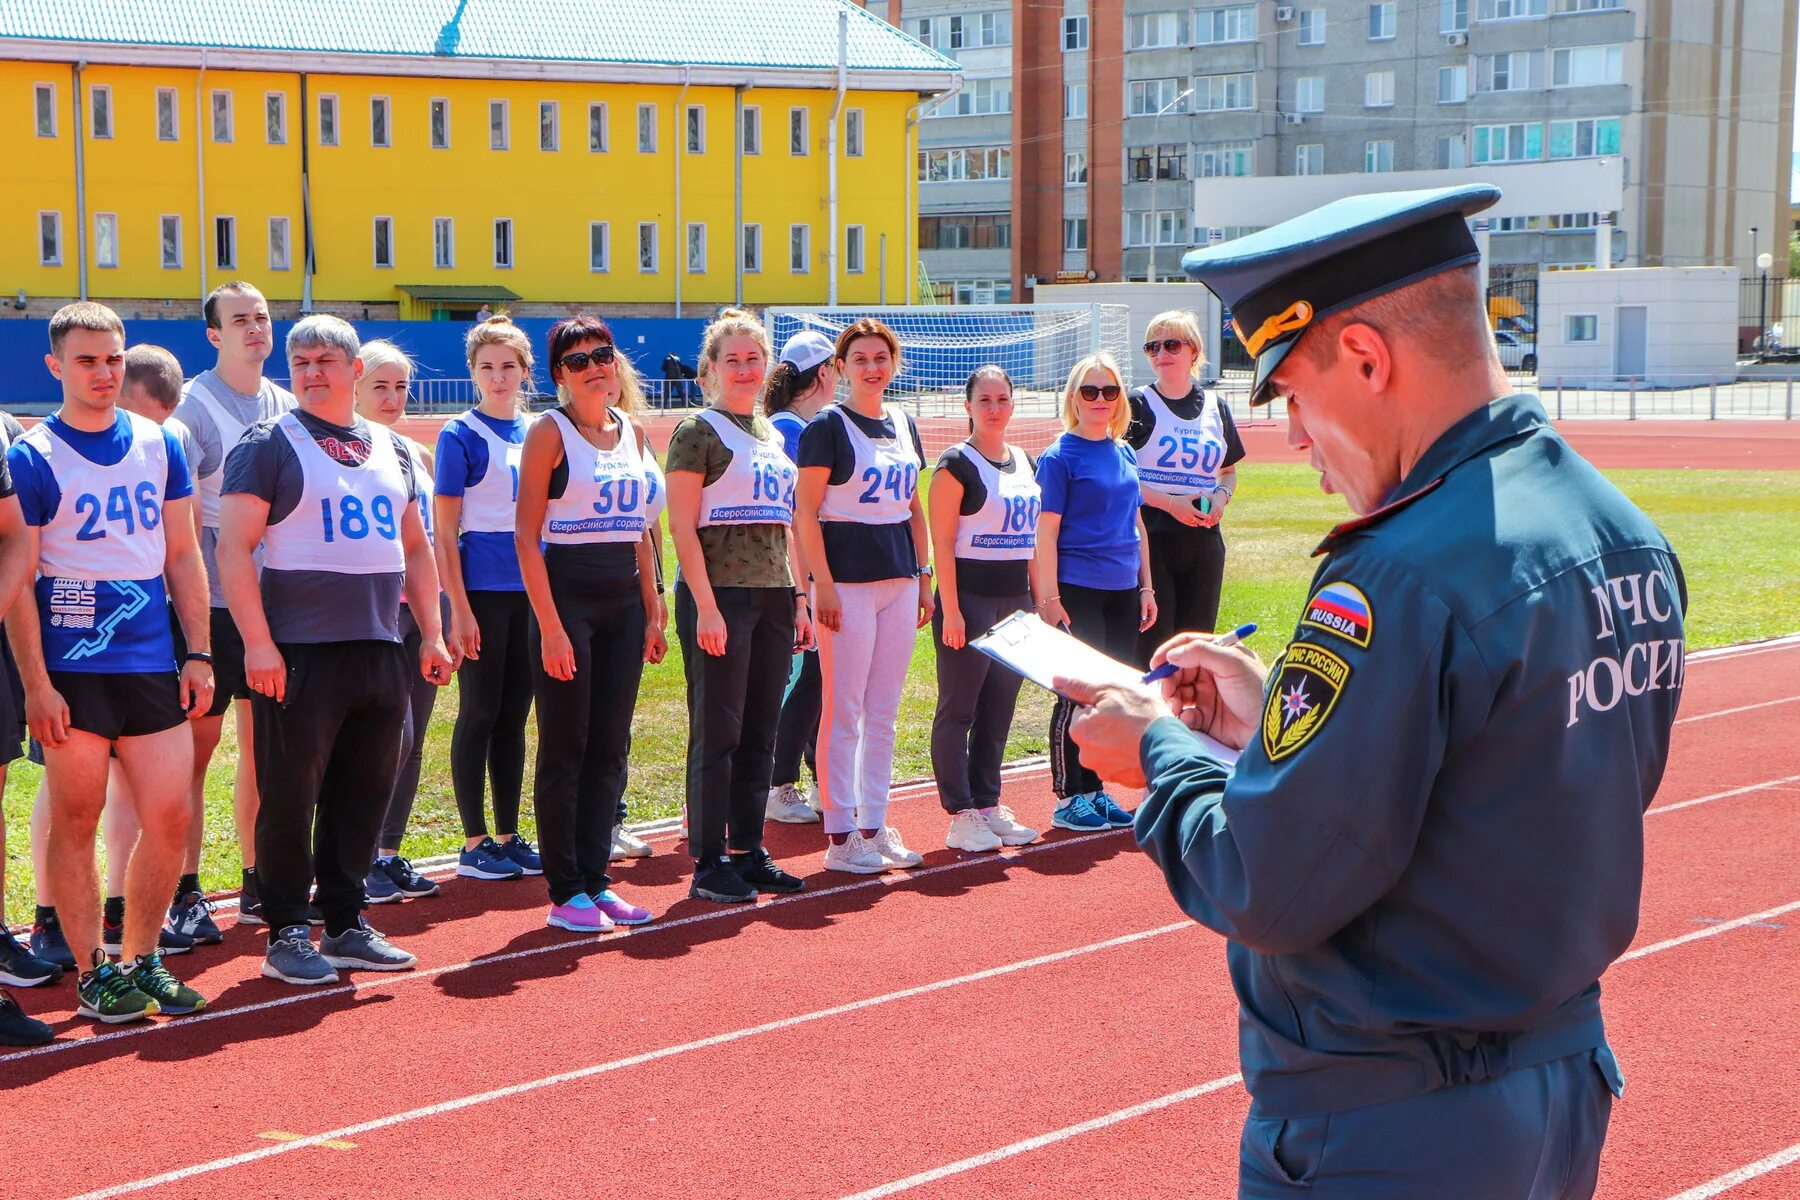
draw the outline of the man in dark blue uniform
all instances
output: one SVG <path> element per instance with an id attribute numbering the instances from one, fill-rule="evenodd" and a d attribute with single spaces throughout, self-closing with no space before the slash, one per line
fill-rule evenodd
<path id="1" fill-rule="evenodd" d="M 1228 304 L 1257 366 L 1252 403 L 1287 397 L 1290 439 L 1357 515 L 1330 533 L 1294 638 L 1273 666 L 1196 634 L 1178 635 L 1156 655 L 1180 668 L 1162 689 L 1068 684 L 1091 707 L 1073 728 L 1084 761 L 1107 778 L 1148 787 L 1134 830 L 1185 912 L 1229 938 L 1245 1079 L 1253 1101 L 1241 1143 L 1240 1196 L 1328 1200 L 1557 1200 L 1591 1196 L 1619 1071 L 1602 1029 L 1598 978 L 1634 937 L 1642 882 L 1642 818 L 1664 769 L 1683 676 L 1685 587 L 1676 558 L 1655 526 L 1553 431 L 1536 397 L 1511 393 L 1487 325 L 1466 218 L 1497 200 L 1497 188 L 1477 186 L 1346 199 L 1184 262 Z M 1234 770 L 1209 757 L 1190 727 L 1243 750 Z"/>

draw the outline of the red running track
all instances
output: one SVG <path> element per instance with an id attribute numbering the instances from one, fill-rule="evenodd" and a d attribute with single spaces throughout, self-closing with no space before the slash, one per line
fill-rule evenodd
<path id="1" fill-rule="evenodd" d="M 731 912 L 685 900 L 686 867 L 675 848 L 621 868 L 621 886 L 664 916 L 640 933 L 583 940 L 543 928 L 540 885 L 449 882 L 441 898 L 375 911 L 375 921 L 420 956 L 424 970 L 315 994 L 260 979 L 257 934 L 240 934 L 174 964 L 214 1000 L 208 1013 L 104 1033 L 69 1017 L 70 987 L 22 997 L 69 1039 L 45 1051 L 0 1055 L 12 1197 L 148 1194 L 187 1197 L 425 1195 L 521 1194 L 803 1196 L 1230 1196 L 1245 1095 L 1235 1079 L 1235 1018 L 1219 938 L 1182 920 L 1127 834 L 1060 834 L 1000 859 L 939 850 L 912 876 L 869 882 L 819 873 L 816 831 L 775 826 L 770 847 L 817 892 Z M 1609 1022 L 1630 1082 L 1608 1145 L 1603 1196 L 1670 1197 L 1800 1144 L 1800 1084 L 1792 1056 L 1791 999 L 1800 983 L 1799 746 L 1790 737 L 1800 643 L 1693 661 L 1671 769 L 1647 823 L 1648 869 L 1643 923 L 1631 955 L 1606 976 Z M 944 823 L 928 792 L 899 803 L 895 820 L 918 848 L 934 845 Z M 1042 773 L 1026 771 L 1009 783 L 1008 799 L 1027 820 L 1047 821 L 1050 802 Z M 1706 1195 L 1800 1196 L 1800 1164 Z"/>

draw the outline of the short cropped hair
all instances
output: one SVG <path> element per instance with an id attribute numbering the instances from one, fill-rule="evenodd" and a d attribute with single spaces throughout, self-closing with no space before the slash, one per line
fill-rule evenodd
<path id="1" fill-rule="evenodd" d="M 353 326 L 342 318 L 331 314 L 316 313 L 305 317 L 290 328 L 285 341 L 284 352 L 289 360 L 297 349 L 320 348 L 335 348 L 343 351 L 347 360 L 353 360 L 360 355 L 360 339 Z"/>
<path id="2" fill-rule="evenodd" d="M 1411 339 L 1434 354 L 1479 357 L 1498 354 L 1487 325 L 1478 268 L 1472 265 L 1441 272 L 1326 317 L 1307 329 L 1297 348 L 1314 368 L 1323 370 L 1336 363 L 1338 334 L 1349 324 L 1367 324 L 1381 333 L 1391 343 L 1400 338 Z"/>
<path id="3" fill-rule="evenodd" d="M 80 329 L 98 332 L 114 332 L 124 337 L 124 323 L 114 310 L 100 303 L 89 301 L 77 301 L 63 306 L 52 317 L 49 324 L 49 335 L 51 354 L 60 357 L 64 340 L 70 331 Z"/>
<path id="4" fill-rule="evenodd" d="M 148 398 L 164 409 L 171 410 L 179 403 L 184 379 L 182 369 L 176 357 L 164 347 L 148 344 L 140 344 L 129 349 L 126 353 L 124 387 L 140 387 Z"/>
<path id="5" fill-rule="evenodd" d="M 262 293 L 253 285 L 244 281 L 229 281 L 214 288 L 209 294 L 203 304 L 203 314 L 207 328 L 218 329 L 222 327 L 222 321 L 218 312 L 218 300 L 224 295 L 252 295 L 262 298 Z"/>

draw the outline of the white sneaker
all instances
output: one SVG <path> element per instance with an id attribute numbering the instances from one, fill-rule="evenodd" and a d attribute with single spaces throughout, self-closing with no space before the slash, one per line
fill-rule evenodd
<path id="1" fill-rule="evenodd" d="M 609 856 L 609 861 L 616 861 L 627 858 L 642 858 L 652 856 L 655 849 L 647 842 L 621 825 L 614 828 Z"/>
<path id="2" fill-rule="evenodd" d="M 818 782 L 816 779 L 813 784 L 805 793 L 805 803 L 816 813 L 822 816 L 823 806 Z"/>
<path id="3" fill-rule="evenodd" d="M 945 840 L 947 846 L 952 849 L 970 852 L 986 852 L 1000 849 L 1003 843 L 1000 838 L 988 825 L 977 810 L 971 809 L 957 812 L 952 816 Z"/>
<path id="4" fill-rule="evenodd" d="M 873 840 L 874 847 L 889 867 L 910 868 L 922 865 L 924 861 L 922 856 L 905 847 L 896 829 L 891 826 L 883 826 Z"/>
<path id="5" fill-rule="evenodd" d="M 889 865 L 870 839 L 866 839 L 857 831 L 851 831 L 842 844 L 828 841 L 823 865 L 826 870 L 863 874 L 884 874 Z"/>
<path id="6" fill-rule="evenodd" d="M 798 788 L 790 783 L 769 789 L 765 813 L 768 819 L 784 823 L 800 824 L 817 823 L 822 819 L 810 806 Z"/>
<path id="7" fill-rule="evenodd" d="M 1039 831 L 1023 825 L 1017 821 L 1012 810 L 1006 805 L 995 805 L 987 808 L 972 810 L 979 814 L 987 828 L 995 835 L 1003 846 L 1020 846 L 1034 841 L 1039 835 Z"/>

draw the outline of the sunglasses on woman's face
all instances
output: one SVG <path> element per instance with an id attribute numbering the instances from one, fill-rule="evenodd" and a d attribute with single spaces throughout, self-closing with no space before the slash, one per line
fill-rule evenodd
<path id="1" fill-rule="evenodd" d="M 558 365 L 562 370 L 579 372 L 585 370 L 591 362 L 596 365 L 608 365 L 614 362 L 616 354 L 616 347 L 612 345 L 605 345 L 588 352 L 577 352 L 566 355 L 558 361 Z"/>
<path id="2" fill-rule="evenodd" d="M 1154 355 L 1160 350 L 1169 354 L 1175 354 L 1188 345 L 1185 340 L 1173 338 L 1166 338 L 1159 341 L 1154 339 L 1143 344 L 1143 351 L 1148 355 Z"/>
<path id="3" fill-rule="evenodd" d="M 1079 387 L 1079 393 L 1084 400 L 1092 402 L 1103 398 L 1109 402 L 1118 400 L 1121 394 L 1121 388 L 1116 385 L 1109 385 L 1097 386 L 1084 384 Z"/>

